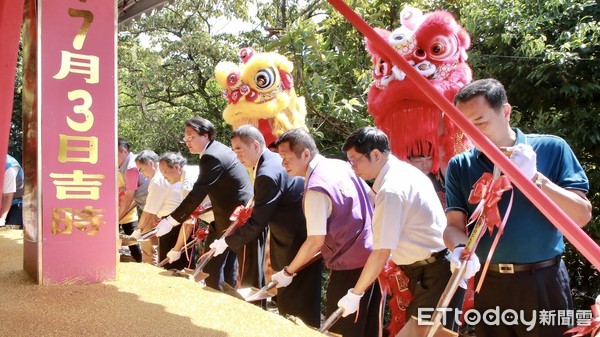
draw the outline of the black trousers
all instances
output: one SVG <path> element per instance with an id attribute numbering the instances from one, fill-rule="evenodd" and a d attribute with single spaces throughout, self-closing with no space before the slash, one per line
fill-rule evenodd
<path id="1" fill-rule="evenodd" d="M 381 297 L 381 292 L 378 283 L 376 282 L 366 290 L 361 300 L 358 312 L 344 318 L 340 318 L 328 331 L 339 334 L 345 337 L 374 337 L 378 336 L 380 322 L 379 315 L 379 305 Z M 330 275 L 329 282 L 327 289 L 327 296 L 326 311 L 328 318 L 338 307 L 337 302 L 348 293 L 346 292 L 355 285 L 361 274 L 362 268 L 351 270 L 332 270 Z"/>
<path id="2" fill-rule="evenodd" d="M 513 317 L 507 317 L 496 324 L 486 324 L 482 319 L 475 327 L 476 336 L 481 337 L 559 337 L 569 328 L 568 322 L 560 322 L 558 315 L 562 312 L 573 312 L 573 304 L 567 271 L 564 264 L 561 260 L 557 265 L 526 272 L 517 272 L 513 274 L 502 274 L 494 272 L 487 272 L 483 285 L 479 294 L 475 294 L 475 309 L 481 314 L 488 310 L 506 314 L 508 309 L 514 310 L 519 315 L 523 313 L 525 320 L 531 323 L 523 324 L 522 319 L 515 319 L 518 324 L 504 324 L 506 320 L 511 321 Z M 553 322 L 540 322 L 540 315 L 543 310 L 554 316 Z M 494 321 L 493 317 L 488 317 L 488 321 Z"/>
<path id="3" fill-rule="evenodd" d="M 425 318 L 431 316 L 452 274 L 450 268 L 450 264 L 446 257 L 442 256 L 432 263 L 415 268 L 411 268 L 401 267 L 409 279 L 409 284 L 408 288 L 413 296 L 413 299 L 407 309 L 407 322 L 411 317 L 418 318 Z M 455 331 L 458 331 L 460 319 L 460 312 L 456 310 L 462 310 L 462 305 L 464 298 L 465 290 L 459 287 L 448 306 L 451 311 L 446 312 L 442 321 L 445 328 Z M 419 317 L 419 307 L 428 310 L 423 313 L 425 317 Z"/>
<path id="4" fill-rule="evenodd" d="M 128 246 L 132 256 L 136 262 L 141 263 L 142 261 L 142 253 L 141 248 L 139 244 Z M 137 227 L 138 223 L 137 221 L 135 221 L 128 223 L 119 225 L 122 227 L 124 233 L 130 236 Z"/>
<path id="5" fill-rule="evenodd" d="M 205 281 L 207 286 L 217 290 L 222 290 L 221 282 L 226 282 L 233 287 L 237 287 L 237 270 L 241 270 L 241 281 L 239 286 L 244 287 L 251 287 L 262 288 L 265 284 L 264 263 L 266 234 L 266 230 L 261 233 L 257 239 L 237 250 L 235 252 L 228 248 L 220 255 L 212 258 L 202 270 L 210 275 Z M 214 223 L 211 223 L 211 228 L 207 236 L 204 251 L 210 250 L 209 245 L 222 235 L 215 232 Z M 237 257 L 237 263 L 240 268 L 235 268 L 235 257 Z"/>
<path id="6" fill-rule="evenodd" d="M 307 325 L 317 328 L 320 326 L 321 279 L 323 260 L 320 259 L 300 270 L 294 278 L 291 284 L 286 287 L 278 288 L 277 293 L 277 304 L 280 316 L 291 315 L 299 318 Z"/>
<path id="7" fill-rule="evenodd" d="M 6 223 L 8 225 L 18 225 L 21 229 L 23 228 L 22 207 L 22 203 L 17 203 L 19 204 L 13 204 L 10 208 L 8 214 L 7 212 Z"/>
<path id="8" fill-rule="evenodd" d="M 159 245 L 158 246 L 158 260 L 159 262 L 163 260 L 167 257 L 167 254 L 175 245 L 179 236 L 181 235 L 180 231 L 182 227 L 180 226 L 176 226 L 168 233 L 158 238 Z M 172 263 L 168 263 L 163 267 L 168 270 L 173 269 L 181 270 L 185 268 L 194 268 L 195 266 L 189 262 L 194 260 L 194 247 L 192 246 L 187 249 L 187 256 L 186 252 L 182 252 L 180 259 Z M 186 242 L 189 242 L 194 239 L 190 236 Z"/>

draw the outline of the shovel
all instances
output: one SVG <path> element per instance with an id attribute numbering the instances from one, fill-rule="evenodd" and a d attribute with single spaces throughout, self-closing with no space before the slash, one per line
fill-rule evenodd
<path id="1" fill-rule="evenodd" d="M 223 293 L 227 294 L 243 301 L 244 299 L 244 297 L 233 287 L 226 282 L 222 281 L 221 281 L 220 285 L 221 284 Z"/>
<path id="2" fill-rule="evenodd" d="M 441 316 L 440 309 L 447 308 L 455 293 L 459 286 L 460 282 L 464 277 L 466 271 L 467 263 L 461 263 L 461 267 L 454 271 L 436 306 L 436 310 L 433 312 L 431 320 L 432 323 L 427 331 L 426 337 L 433 337 L 441 324 Z M 469 237 L 464 250 L 469 252 L 469 254 L 464 254 L 461 258 L 462 261 L 468 261 L 470 257 L 474 252 L 477 246 L 481 232 L 486 226 L 485 221 L 485 217 L 481 216 L 477 221 L 472 232 Z M 496 166 L 494 166 L 493 173 L 493 179 L 497 179 L 501 174 L 500 169 Z M 480 204 L 484 202 L 483 199 Z"/>
<path id="3" fill-rule="evenodd" d="M 182 252 L 188 249 L 194 245 L 197 241 L 197 239 L 195 238 L 184 245 L 181 249 L 180 252 Z M 167 264 L 169 263 L 169 258 L 167 257 L 161 261 L 159 262 L 157 266 L 159 267 L 163 267 Z"/>
<path id="4" fill-rule="evenodd" d="M 276 287 L 278 283 L 277 281 L 272 281 L 262 288 L 258 290 L 252 289 L 251 287 L 251 292 L 244 300 L 248 302 L 252 302 L 266 299 L 275 296 L 269 291 Z"/>
<path id="5" fill-rule="evenodd" d="M 155 228 L 141 235 L 140 239 L 137 241 L 143 241 L 147 240 L 151 237 L 157 233 L 158 229 L 159 228 Z"/>
<path id="6" fill-rule="evenodd" d="M 336 323 L 339 318 L 341 318 L 344 309 L 343 308 L 339 308 L 333 313 L 323 322 L 318 330 L 318 332 L 320 332 L 326 334 L 331 327 Z"/>
<path id="7" fill-rule="evenodd" d="M 199 282 L 207 278 L 209 274 L 203 272 L 202 270 L 212 258 L 217 250 L 212 248 L 200 257 L 196 266 L 193 276 L 195 282 Z M 238 215 L 227 228 L 224 233 L 220 238 L 220 239 L 224 238 L 240 226 L 244 224 L 244 222 L 240 222 L 240 216 Z M 241 211 L 248 210 L 251 214 L 251 209 L 254 203 L 254 197 L 252 197 L 244 207 Z M 246 218 L 244 221 L 248 219 Z"/>
<path id="8" fill-rule="evenodd" d="M 194 239 L 187 243 L 180 249 L 180 253 L 181 253 L 188 249 L 198 242 L 198 237 L 195 237 Z M 192 215 L 197 219 L 201 215 L 209 212 L 212 211 L 212 207 L 210 206 L 206 208 L 204 208 L 198 213 Z M 168 262 L 169 264 L 169 259 L 168 257 L 159 262 L 158 267 L 164 267 Z M 146 233 L 150 236 L 154 234 Z M 204 237 L 200 240 L 200 241 L 204 239 Z M 144 237 L 145 234 L 141 236 Z"/>
<path id="9" fill-rule="evenodd" d="M 269 292 L 277 286 L 278 282 L 275 280 L 270 282 L 265 286 L 259 290 L 254 292 L 250 294 L 244 299 L 248 302 L 251 302 L 265 299 L 275 296 Z M 306 263 L 300 268 L 296 271 L 298 272 L 314 262 L 321 258 L 321 252 L 318 252 Z"/>

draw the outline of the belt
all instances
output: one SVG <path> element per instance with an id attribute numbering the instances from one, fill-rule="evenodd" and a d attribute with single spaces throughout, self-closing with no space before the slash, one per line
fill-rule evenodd
<path id="1" fill-rule="evenodd" d="M 494 264 L 490 264 L 488 268 L 489 271 L 498 273 L 503 274 L 513 274 L 517 272 L 524 272 L 531 271 L 548 267 L 555 265 L 560 261 L 560 255 L 555 258 L 544 261 L 528 264 L 512 264 L 506 263 Z"/>
<path id="2" fill-rule="evenodd" d="M 448 251 L 448 249 L 444 249 L 440 251 L 435 253 L 434 253 L 429 257 L 425 259 L 417 261 L 411 264 L 407 265 L 400 265 L 401 268 L 410 270 L 430 264 L 434 263 L 435 262 L 441 258 L 443 258 L 447 255 Z"/>

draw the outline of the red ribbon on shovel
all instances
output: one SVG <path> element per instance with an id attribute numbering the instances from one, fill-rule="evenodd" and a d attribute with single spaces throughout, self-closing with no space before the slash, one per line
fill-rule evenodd
<path id="1" fill-rule="evenodd" d="M 597 336 L 595 335 L 600 332 L 600 295 L 596 300 L 595 304 L 591 306 L 592 315 L 592 319 L 590 321 L 575 327 L 565 332 L 564 334 L 577 333 L 571 337 L 582 337 L 588 335 L 589 333 L 591 337 Z"/>
<path id="2" fill-rule="evenodd" d="M 494 178 L 493 174 L 489 172 L 485 172 L 479 180 L 474 185 L 468 200 L 471 204 L 480 203 L 471 216 L 470 221 L 482 216 L 484 217 L 486 226 L 490 235 L 492 235 L 495 228 L 497 227 L 498 231 L 491 246 L 485 263 L 482 270 L 480 278 L 475 291 L 478 292 L 481 288 L 493 254 L 501 236 L 512 208 L 513 196 L 511 193 L 511 198 L 503 220 L 500 214 L 498 207 L 498 203 L 501 199 L 504 192 L 512 189 L 512 185 L 509 179 L 504 175 Z M 477 241 L 482 237 L 480 236 Z"/>
<path id="3" fill-rule="evenodd" d="M 502 219 L 497 205 L 500 200 L 504 192 L 512 189 L 512 185 L 507 176 L 501 176 L 494 180 L 492 173 L 486 171 L 478 181 L 474 185 L 468 200 L 469 203 L 474 204 L 479 204 L 483 199 L 483 209 L 478 208 L 471 217 L 471 219 L 478 217 L 482 211 L 486 219 L 486 223 L 490 235 L 492 234 L 495 227 L 501 228 Z"/>

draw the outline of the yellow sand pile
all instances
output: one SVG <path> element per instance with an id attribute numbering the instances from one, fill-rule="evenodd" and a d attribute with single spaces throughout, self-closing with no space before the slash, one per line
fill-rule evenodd
<path id="1" fill-rule="evenodd" d="M 38 286 L 23 270 L 22 231 L 0 229 L 0 336 L 187 336 L 216 337 L 236 336 L 279 337 L 324 336 L 306 327 L 299 326 L 279 316 L 227 295 L 202 287 L 187 279 L 169 276 L 164 270 L 146 264 L 124 263 L 118 264 L 118 280 L 100 284 L 82 285 Z"/>

